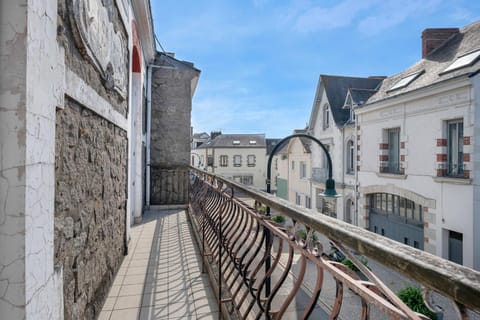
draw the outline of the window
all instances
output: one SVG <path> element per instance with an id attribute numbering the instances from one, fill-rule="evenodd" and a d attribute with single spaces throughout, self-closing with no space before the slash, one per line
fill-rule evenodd
<path id="1" fill-rule="evenodd" d="M 256 145 L 256 140 L 250 140 L 249 143 L 251 145 Z"/>
<path id="2" fill-rule="evenodd" d="M 291 170 L 294 170 L 295 168 L 295 163 L 293 160 L 291 163 Z"/>
<path id="3" fill-rule="evenodd" d="M 305 199 L 305 207 L 310 209 L 311 207 L 311 198 L 308 196 L 306 196 Z"/>
<path id="4" fill-rule="evenodd" d="M 323 108 L 323 130 L 326 130 L 329 126 L 329 108 L 328 104 L 325 104 Z"/>
<path id="5" fill-rule="evenodd" d="M 355 122 L 356 118 L 355 120 L 355 114 L 354 109 L 352 106 L 350 109 L 350 120 L 353 122 Z"/>
<path id="6" fill-rule="evenodd" d="M 238 140 L 233 140 L 232 143 L 234 145 L 240 145 L 240 141 Z"/>
<path id="7" fill-rule="evenodd" d="M 463 264 L 463 235 L 464 234 L 449 230 L 448 233 L 448 260 L 459 264 Z"/>
<path id="8" fill-rule="evenodd" d="M 424 70 L 422 70 L 406 76 L 401 79 L 392 86 L 388 91 L 390 91 L 402 88 L 407 86 L 414 80 L 424 72 Z"/>
<path id="9" fill-rule="evenodd" d="M 295 200 L 296 198 L 295 203 L 298 205 L 302 204 L 301 203 L 301 195 L 297 193 L 294 195 L 296 195 Z"/>
<path id="10" fill-rule="evenodd" d="M 300 177 L 301 179 L 305 179 L 306 177 L 306 163 L 302 161 L 300 163 Z"/>
<path id="11" fill-rule="evenodd" d="M 370 194 L 370 209 L 373 213 L 391 216 L 401 217 L 405 223 L 416 224 L 423 224 L 423 206 L 410 200 L 393 194 L 381 193 L 376 193 L 374 194 Z"/>
<path id="12" fill-rule="evenodd" d="M 247 166 L 250 167 L 254 167 L 256 162 L 256 156 L 254 155 L 248 155 L 247 158 Z"/>
<path id="13" fill-rule="evenodd" d="M 233 180 L 240 183 L 247 185 L 253 185 L 253 176 L 233 176 Z"/>
<path id="14" fill-rule="evenodd" d="M 453 176 L 463 176 L 464 172 L 463 165 L 463 120 L 456 120 L 447 122 L 447 127 L 448 133 L 447 142 L 448 154 L 447 158 L 448 164 L 448 175 Z"/>
<path id="15" fill-rule="evenodd" d="M 228 156 L 226 155 L 221 155 L 220 158 L 220 166 L 223 167 L 227 167 L 228 165 Z"/>
<path id="16" fill-rule="evenodd" d="M 347 156 L 346 163 L 346 173 L 349 174 L 353 174 L 354 172 L 354 166 L 355 162 L 354 153 L 355 152 L 354 148 L 354 142 L 351 140 L 350 139 L 347 143 L 346 158 Z"/>
<path id="17" fill-rule="evenodd" d="M 388 167 L 387 169 L 389 173 L 400 173 L 400 128 L 396 128 L 387 130 L 388 142 Z"/>
<path id="18" fill-rule="evenodd" d="M 207 155 L 207 166 L 213 166 L 214 164 L 214 162 L 213 155 Z"/>
<path id="19" fill-rule="evenodd" d="M 441 73 L 443 73 L 447 72 L 461 68 L 472 65 L 480 58 L 480 50 L 476 50 L 478 51 L 471 52 L 458 58 Z"/>
<path id="20" fill-rule="evenodd" d="M 233 160 L 233 166 L 236 167 L 240 167 L 241 165 L 241 155 L 234 155 Z"/>
<path id="21" fill-rule="evenodd" d="M 278 158 L 275 158 L 274 165 L 274 169 L 277 170 L 278 170 Z"/>

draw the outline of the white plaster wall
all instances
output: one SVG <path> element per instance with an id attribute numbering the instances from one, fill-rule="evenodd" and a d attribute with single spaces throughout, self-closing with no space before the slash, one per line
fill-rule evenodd
<path id="1" fill-rule="evenodd" d="M 445 86 L 440 90 L 432 91 L 424 97 L 412 97 L 412 101 L 392 102 L 387 105 L 377 108 L 372 107 L 359 110 L 361 114 L 357 118 L 361 127 L 361 169 L 358 175 L 359 182 L 362 189 L 377 185 L 393 185 L 402 189 L 412 191 L 435 202 L 436 207 L 432 208 L 436 218 L 429 225 L 435 232 L 429 236 L 428 245 L 435 254 L 445 257 L 447 242 L 442 240 L 442 230 L 447 229 L 463 233 L 464 257 L 464 265 L 473 267 L 473 188 L 471 184 L 462 184 L 456 183 L 451 179 L 436 179 L 436 155 L 438 151 L 436 144 L 436 139 L 444 137 L 443 128 L 444 121 L 463 117 L 465 135 L 472 135 L 473 129 L 471 118 L 471 108 L 470 89 L 467 82 L 460 84 Z M 405 176 L 385 175 L 378 174 L 379 170 L 379 145 L 382 141 L 382 129 L 401 127 L 401 141 L 405 141 Z"/>
<path id="2" fill-rule="evenodd" d="M 54 228 L 55 168 L 55 115 L 56 107 L 63 104 L 63 50 L 57 45 L 57 1 L 43 1 L 29 0 L 28 11 L 27 76 L 27 92 L 26 100 L 27 108 L 26 121 L 27 125 L 26 138 L 26 177 L 25 218 L 25 246 L 26 315 L 26 319 L 63 319 L 63 301 L 62 274 L 60 270 L 55 271 L 53 266 L 54 256 Z"/>
<path id="3" fill-rule="evenodd" d="M 32 0 L 21 2 L 1 1 L 2 41 L 1 48 L 2 84 L 0 112 L 1 175 L 0 184 L 1 199 L 0 230 L 0 280 L 0 312 L 2 319 L 63 319 L 62 271 L 54 270 L 53 261 L 54 172 L 55 150 L 55 108 L 62 103 L 63 75 L 63 53 L 57 44 L 57 2 L 46 3 Z"/>
<path id="4" fill-rule="evenodd" d="M 26 49 L 24 44 L 27 37 L 27 1 L 0 1 L 0 7 L 0 113 L 0 314 L 7 319 L 25 319 L 25 195 L 26 191 L 25 184 L 26 177 L 25 166 L 26 141 L 25 137 L 26 127 Z"/>
<path id="5" fill-rule="evenodd" d="M 289 162 L 288 166 L 289 174 L 288 184 L 289 194 L 289 201 L 295 204 L 296 200 L 296 195 L 297 193 L 301 195 L 301 201 L 300 205 L 305 207 L 306 203 L 305 198 L 307 195 L 311 197 L 312 192 L 311 187 L 311 180 L 310 182 L 311 172 L 310 153 L 306 153 L 304 149 L 303 145 L 300 139 L 295 138 L 290 140 L 289 149 Z M 300 162 L 305 162 L 306 166 L 306 178 L 300 178 Z M 292 168 L 292 160 L 295 163 L 293 171 Z M 313 198 L 312 203 L 313 205 Z"/>

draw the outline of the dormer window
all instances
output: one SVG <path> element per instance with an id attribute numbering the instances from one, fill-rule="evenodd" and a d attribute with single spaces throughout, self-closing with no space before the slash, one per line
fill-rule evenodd
<path id="1" fill-rule="evenodd" d="M 240 141 L 238 140 L 233 140 L 232 144 L 233 142 L 233 145 L 240 145 Z"/>
<path id="2" fill-rule="evenodd" d="M 476 50 L 478 51 L 471 52 L 458 58 L 444 70 L 441 74 L 448 72 L 465 67 L 472 65 L 480 58 L 480 50 Z"/>
<path id="3" fill-rule="evenodd" d="M 389 89 L 386 91 L 391 91 L 406 87 L 407 86 L 424 72 L 424 70 L 422 70 L 411 74 L 404 77 L 398 81 Z"/>
<path id="4" fill-rule="evenodd" d="M 256 145 L 256 140 L 250 140 L 249 143 L 251 145 Z"/>

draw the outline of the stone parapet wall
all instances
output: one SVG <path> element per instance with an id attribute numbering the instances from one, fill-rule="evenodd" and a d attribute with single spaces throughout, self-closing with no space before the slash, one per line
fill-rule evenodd
<path id="1" fill-rule="evenodd" d="M 127 174 L 127 133 L 101 117 L 71 100 L 67 99 L 63 110 L 58 110 L 56 118 L 55 187 L 55 266 L 63 266 L 64 314 L 66 319 L 94 319 L 98 314 L 123 258 L 125 250 L 125 229 Z"/>

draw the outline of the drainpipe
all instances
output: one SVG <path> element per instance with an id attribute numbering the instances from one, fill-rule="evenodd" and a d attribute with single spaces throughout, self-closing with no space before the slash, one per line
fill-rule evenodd
<path id="1" fill-rule="evenodd" d="M 151 134 L 151 90 L 152 80 L 151 82 L 152 76 L 152 65 L 148 65 L 147 80 L 147 119 L 146 124 L 147 128 L 146 137 L 146 172 L 145 185 L 146 201 L 145 205 L 146 209 L 150 209 L 150 156 Z"/>

